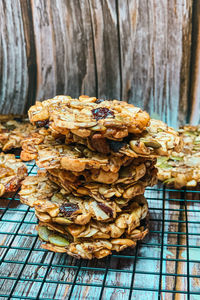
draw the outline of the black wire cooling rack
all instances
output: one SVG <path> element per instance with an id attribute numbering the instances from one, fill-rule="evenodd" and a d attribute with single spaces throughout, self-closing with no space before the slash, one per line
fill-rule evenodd
<path id="1" fill-rule="evenodd" d="M 0 203 L 0 299 L 7 299 L 110 299 L 139 299 L 145 300 L 154 299 L 189 299 L 196 300 L 200 299 L 200 197 L 200 190 L 181 190 L 168 189 L 161 185 L 153 188 L 148 188 L 145 195 L 148 200 L 150 213 L 150 232 L 144 241 L 140 242 L 135 249 L 130 249 L 120 253 L 116 253 L 102 260 L 77 260 L 64 254 L 52 253 L 40 248 L 40 242 L 34 228 L 37 221 L 34 215 L 34 210 L 24 205 L 20 204 L 18 195 L 12 198 L 1 198 Z M 34 175 L 38 172 L 34 163 L 28 163 L 29 174 Z"/>

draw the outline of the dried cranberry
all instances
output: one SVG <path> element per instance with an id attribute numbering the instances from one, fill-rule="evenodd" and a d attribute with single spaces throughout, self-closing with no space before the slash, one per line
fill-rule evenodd
<path id="1" fill-rule="evenodd" d="M 103 203 L 99 202 L 98 205 L 103 211 L 111 217 L 113 216 L 113 212 L 111 208 L 107 206 Z"/>
<path id="2" fill-rule="evenodd" d="M 13 177 L 5 186 L 6 193 L 7 192 L 13 192 L 17 191 L 18 187 L 19 188 L 20 181 L 21 180 L 17 179 L 17 175 L 16 177 Z"/>
<path id="3" fill-rule="evenodd" d="M 49 127 L 49 120 L 47 119 L 48 120 L 38 121 L 36 122 L 36 126 L 40 128 L 40 127 L 44 127 L 48 129 Z"/>
<path id="4" fill-rule="evenodd" d="M 95 135 L 91 136 L 90 140 L 92 147 L 96 150 L 101 153 L 106 154 L 110 153 L 110 148 L 108 143 L 106 139 L 107 138 L 105 138 L 100 134 L 93 134 Z"/>
<path id="5" fill-rule="evenodd" d="M 60 208 L 60 212 L 64 214 L 64 216 L 68 217 L 72 215 L 75 211 L 79 210 L 79 206 L 77 204 L 71 203 L 63 203 Z"/>
<path id="6" fill-rule="evenodd" d="M 94 109 L 93 108 L 92 113 L 94 118 L 98 121 L 100 119 L 104 119 L 108 117 L 110 117 L 114 118 L 114 112 L 113 112 L 107 108 L 103 107 L 98 108 Z"/>

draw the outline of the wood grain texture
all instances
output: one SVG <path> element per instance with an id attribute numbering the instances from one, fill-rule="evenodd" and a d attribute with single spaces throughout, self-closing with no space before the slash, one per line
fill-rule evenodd
<path id="1" fill-rule="evenodd" d="M 22 19 L 21 9 L 19 0 L 14 1 L 10 0 L 6 1 L 2 0 L 0 3 L 0 30 L 1 34 L 0 57 L 0 109 L 1 113 L 19 113 L 24 111 L 25 104 L 25 100 L 27 96 L 28 90 L 28 71 L 26 54 L 25 41 L 25 37 Z"/>
<path id="2" fill-rule="evenodd" d="M 56 54 L 54 52 L 54 45 L 52 23 L 50 11 L 50 1 L 37 0 L 35 1 L 31 1 L 32 8 L 33 14 L 33 19 L 35 39 L 36 47 L 37 71 L 37 89 L 36 98 L 41 99 L 48 98 L 56 94 L 56 79 L 54 58 Z"/>
<path id="3" fill-rule="evenodd" d="M 20 0 L 22 15 L 23 24 L 25 40 L 26 52 L 27 65 L 28 73 L 28 90 L 27 94 L 25 98 L 21 100 L 22 104 L 24 100 L 24 112 L 26 112 L 30 106 L 34 104 L 35 103 L 36 95 L 36 90 L 37 70 L 36 55 L 35 42 L 34 35 L 33 20 L 32 15 L 31 4 L 29 0 Z"/>
<path id="4" fill-rule="evenodd" d="M 76 97 L 83 93 L 96 94 L 95 86 L 94 63 L 92 43 L 92 34 L 89 15 L 89 9 L 87 2 L 77 1 L 52 1 L 39 0 L 32 1 L 33 19 L 36 45 L 37 67 L 37 90 L 36 99 L 41 100 L 54 96 L 57 94 L 68 94 Z"/>
<path id="5" fill-rule="evenodd" d="M 116 2 L 112 0 L 98 1 L 100 0 L 89 0 L 90 6 L 91 20 L 91 24 L 93 32 L 95 59 L 96 72 L 97 82 L 96 89 L 97 87 L 97 96 L 100 98 L 112 98 L 120 99 L 120 88 L 121 84 L 120 71 L 119 41 L 118 30 L 118 24 Z"/>
<path id="6" fill-rule="evenodd" d="M 191 36 L 191 23 L 192 1 L 188 0 L 158 1 L 119 1 L 120 47 L 121 45 L 122 80 L 123 84 L 122 97 L 128 101 L 136 104 L 144 108 L 153 115 L 156 114 L 159 118 L 176 127 L 178 123 L 185 120 L 188 102 L 188 97 L 190 58 Z"/>
<path id="7" fill-rule="evenodd" d="M 11 1 L 0 0 L 1 10 L 0 14 L 2 27 L 0 25 L 1 38 L 0 61 L 0 85 L 1 89 L 0 100 L 0 112 L 10 112 L 21 113 L 27 111 L 28 107 L 33 104 L 36 99 L 40 100 L 60 94 L 68 94 L 75 97 L 81 94 L 87 94 L 102 97 L 122 99 L 140 106 L 152 114 L 175 126 L 186 121 L 188 108 L 191 106 L 188 100 L 190 71 L 192 8 L 193 0 L 146 0 L 142 1 L 136 0 L 88 0 L 84 1 L 76 0 L 72 1 L 66 0 L 21 0 Z M 192 120 L 198 103 L 198 75 L 196 78 L 191 99 L 193 99 Z"/>
<path id="8" fill-rule="evenodd" d="M 190 107 L 190 123 L 194 125 L 199 124 L 200 122 L 200 1 L 198 0 L 194 1 L 193 12 L 193 45 L 192 49 L 193 53 L 192 52 L 191 73 L 191 82 L 190 101 L 192 105 L 192 107 Z"/>
<path id="9" fill-rule="evenodd" d="M 187 239 L 187 235 L 183 235 L 180 240 L 180 242 L 183 246 L 179 251 L 179 257 L 182 261 L 178 262 L 178 267 L 177 269 L 180 274 L 187 274 L 187 268 L 189 268 L 189 273 L 191 276 L 188 284 L 186 276 L 184 279 L 180 277 L 177 280 L 177 289 L 182 289 L 189 286 L 190 292 L 195 292 L 200 293 L 200 265 L 199 261 L 200 253 L 200 242 L 199 238 L 200 230 L 200 224 L 199 219 L 200 221 L 199 198 L 199 193 L 193 192 L 188 192 L 184 194 L 184 192 L 181 194 L 186 198 L 186 203 L 181 205 L 184 211 L 186 207 L 187 214 L 185 213 L 182 214 L 182 218 L 183 222 L 181 228 L 181 232 L 188 232 L 188 241 Z M 193 295 L 192 294 L 191 299 L 198 299 L 199 296 Z M 174 300 L 181 300 L 181 298 L 177 296 Z M 189 259 L 189 265 L 185 262 Z M 186 295 L 184 299 L 187 299 Z"/>

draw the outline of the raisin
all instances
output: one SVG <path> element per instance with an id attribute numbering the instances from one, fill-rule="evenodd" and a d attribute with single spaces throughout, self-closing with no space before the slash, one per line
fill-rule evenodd
<path id="1" fill-rule="evenodd" d="M 113 112 L 107 108 L 103 107 L 98 108 L 94 109 L 93 108 L 92 113 L 94 118 L 98 121 L 100 119 L 104 119 L 108 117 L 110 117 L 114 118 L 114 112 Z"/>
<path id="2" fill-rule="evenodd" d="M 16 176 L 12 178 L 5 186 L 6 193 L 7 192 L 13 192 L 17 191 L 17 188 L 18 190 L 20 184 L 20 180 L 16 178 L 18 177 Z"/>
<path id="3" fill-rule="evenodd" d="M 122 148 L 127 145 L 127 143 L 123 141 L 120 141 L 108 140 L 110 147 L 112 151 L 117 152 Z"/>
<path id="4" fill-rule="evenodd" d="M 94 134 L 91 138 L 90 140 L 92 147 L 96 150 L 101 153 L 106 154 L 110 153 L 110 148 L 108 143 L 106 139 L 107 138 L 105 138 L 100 134 Z"/>
<path id="5" fill-rule="evenodd" d="M 71 203 L 63 203 L 60 207 L 60 212 L 63 213 L 64 216 L 68 217 L 72 215 L 75 211 L 79 210 L 79 206 L 77 204 Z"/>
<path id="6" fill-rule="evenodd" d="M 99 202 L 98 205 L 103 211 L 111 217 L 113 216 L 113 212 L 111 208 L 107 206 L 103 203 Z"/>

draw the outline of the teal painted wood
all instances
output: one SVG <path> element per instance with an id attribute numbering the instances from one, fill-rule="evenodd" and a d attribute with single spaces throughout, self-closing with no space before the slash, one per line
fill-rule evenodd
<path id="1" fill-rule="evenodd" d="M 85 260 L 79 261 L 67 255 L 58 253 L 54 254 L 40 248 L 40 242 L 37 238 L 37 234 L 35 230 L 36 220 L 33 209 L 29 209 L 15 200 L 3 214 L 3 208 L 7 207 L 9 200 L 0 200 L 2 220 L 0 222 L 0 264 L 0 296 L 7 295 L 12 291 L 12 298 L 24 299 L 69 299 L 71 294 L 71 299 L 85 299 L 89 300 L 98 299 L 102 290 L 102 299 L 129 299 L 141 299 L 154 300 L 161 296 L 163 300 L 182 299 L 187 299 L 188 286 L 187 281 L 189 276 L 191 299 L 197 299 L 199 287 L 200 274 L 199 270 L 200 256 L 199 233 L 200 228 L 199 191 L 195 193 L 188 192 L 184 195 L 187 200 L 187 224 L 183 193 L 176 191 L 168 191 L 164 192 L 161 184 L 157 191 L 149 189 L 145 193 L 148 200 L 150 212 L 150 233 L 140 244 L 136 250 L 125 251 L 123 256 L 114 254 L 111 258 L 89 261 Z M 188 235 L 186 235 L 186 223 L 188 227 Z M 188 236 L 189 242 L 188 249 L 186 240 Z M 187 258 L 187 248 L 189 253 L 189 262 Z M 15 290 L 11 290 L 16 282 Z"/>

